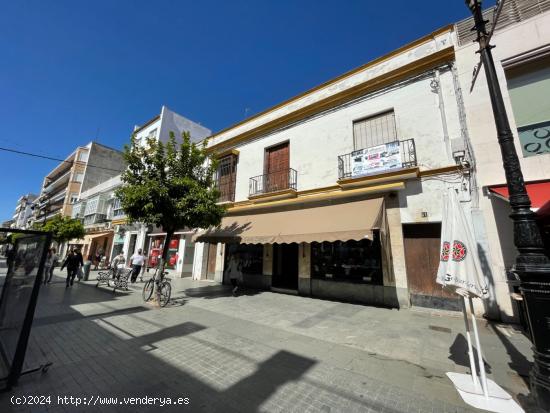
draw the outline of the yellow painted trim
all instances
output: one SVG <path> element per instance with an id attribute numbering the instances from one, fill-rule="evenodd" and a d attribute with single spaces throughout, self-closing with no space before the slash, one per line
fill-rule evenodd
<path id="1" fill-rule="evenodd" d="M 126 218 L 124 219 L 112 220 L 111 223 L 113 225 L 123 225 L 127 223 L 127 219 Z"/>
<path id="2" fill-rule="evenodd" d="M 391 179 L 396 180 L 408 179 L 417 178 L 419 175 L 419 167 L 414 167 L 412 168 L 400 169 L 400 170 L 383 173 L 375 175 L 364 176 L 355 178 L 349 178 L 338 180 L 338 185 L 343 188 L 354 186 L 363 186 L 386 181 L 386 182 Z"/>
<path id="3" fill-rule="evenodd" d="M 268 202 L 272 200 L 280 199 L 285 198 L 295 198 L 297 195 L 297 191 L 293 189 L 286 189 L 278 191 L 262 194 L 250 196 L 248 197 L 253 203 Z"/>
<path id="4" fill-rule="evenodd" d="M 234 149 L 227 149 L 229 150 L 225 150 L 219 153 L 216 153 L 216 157 L 219 159 L 225 156 L 230 155 L 238 156 L 240 152 L 238 150 Z"/>
<path id="5" fill-rule="evenodd" d="M 396 191 L 405 189 L 405 182 L 395 182 L 391 183 L 350 190 L 342 190 L 312 195 L 308 195 L 290 199 L 278 200 L 276 201 L 231 208 L 227 212 L 228 217 L 233 214 L 260 209 L 266 209 L 283 206 L 290 205 L 333 199 L 337 199 L 375 193 L 384 192 Z"/>
<path id="6" fill-rule="evenodd" d="M 226 147 L 235 145 L 288 124 L 331 108 L 355 98 L 380 89 L 405 79 L 422 73 L 432 68 L 454 59 L 454 46 L 450 46 L 423 58 L 408 64 L 355 86 L 316 102 L 310 105 L 283 116 L 277 118 L 252 129 L 213 145 L 207 148 L 207 152 L 213 152 Z M 238 124 L 215 135 L 207 139 L 212 139 L 224 132 L 241 124 Z"/>
<path id="7" fill-rule="evenodd" d="M 454 28 L 454 25 L 450 24 L 407 44 L 375 59 L 334 78 L 282 102 L 233 125 L 223 129 L 207 139 L 213 138 L 250 121 L 273 111 L 283 106 L 293 102 L 305 96 L 355 74 L 407 51 L 419 45 L 432 40 L 437 36 L 447 32 L 451 32 Z"/>
<path id="8" fill-rule="evenodd" d="M 461 166 L 457 165 L 453 165 L 451 166 L 435 168 L 427 170 L 420 171 L 420 177 L 430 176 L 448 173 L 452 172 L 456 172 L 458 173 L 464 170 L 465 169 Z"/>

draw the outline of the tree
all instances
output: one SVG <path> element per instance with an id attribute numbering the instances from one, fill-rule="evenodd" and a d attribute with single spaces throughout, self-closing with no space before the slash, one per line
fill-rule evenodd
<path id="1" fill-rule="evenodd" d="M 85 233 L 84 227 L 81 221 L 73 218 L 57 215 L 44 223 L 35 225 L 35 229 L 53 233 L 51 238 L 59 244 L 74 239 L 80 239 L 84 237 Z"/>
<path id="2" fill-rule="evenodd" d="M 201 145 L 191 142 L 189 132 L 183 132 L 182 142 L 178 144 L 172 132 L 166 145 L 154 139 L 147 139 L 145 146 L 137 143 L 133 135 L 130 144 L 124 147 L 124 157 L 127 167 L 121 178 L 123 185 L 115 192 L 130 222 L 143 222 L 161 227 L 166 234 L 166 238 L 162 254 L 162 266 L 166 262 L 169 243 L 176 230 L 186 228 L 203 228 L 219 225 L 225 209 L 217 204 L 219 193 L 214 187 L 213 175 L 217 164 L 206 151 L 206 141 Z"/>

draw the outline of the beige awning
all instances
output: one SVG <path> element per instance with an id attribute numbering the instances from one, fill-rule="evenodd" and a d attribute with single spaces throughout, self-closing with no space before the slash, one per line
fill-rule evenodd
<path id="1" fill-rule="evenodd" d="M 193 237 L 195 242 L 212 242 L 258 244 L 289 243 L 360 240 L 366 238 L 372 239 L 372 230 L 381 228 L 383 224 L 384 210 L 384 198 L 379 198 L 337 204 L 270 212 L 256 213 L 247 215 L 231 216 L 224 217 L 220 226 L 200 232 Z"/>

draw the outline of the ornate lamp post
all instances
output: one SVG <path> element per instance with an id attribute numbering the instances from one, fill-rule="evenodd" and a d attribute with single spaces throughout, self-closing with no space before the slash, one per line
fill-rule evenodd
<path id="1" fill-rule="evenodd" d="M 530 374 L 531 392 L 539 405 L 546 411 L 550 411 L 550 259 L 545 255 L 543 243 L 540 232 L 535 220 L 535 215 L 530 209 L 531 203 L 527 193 L 520 165 L 496 73 L 487 31 L 481 8 L 482 0 L 466 0 L 466 3 L 473 15 L 478 36 L 477 40 L 480 46 L 479 51 L 486 75 L 497 132 L 509 193 L 510 205 L 512 209 L 511 217 L 514 227 L 514 243 L 519 253 L 516 259 L 514 270 L 520 281 L 520 286 L 526 305 L 532 338 L 534 355 L 534 365 Z"/>

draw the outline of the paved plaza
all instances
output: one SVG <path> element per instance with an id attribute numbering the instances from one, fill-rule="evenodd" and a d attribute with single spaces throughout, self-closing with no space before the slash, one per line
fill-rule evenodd
<path id="1" fill-rule="evenodd" d="M 468 412 L 473 410 L 463 403 L 445 375 L 447 371 L 468 372 L 463 320 L 460 316 L 415 310 L 394 310 L 250 290 L 237 297 L 232 297 L 227 287 L 185 279 L 173 279 L 173 303 L 162 309 L 143 303 L 141 295 L 142 282 L 131 286 L 129 292 L 113 292 L 90 281 L 78 283 L 66 290 L 63 278 L 56 277 L 53 283 L 41 289 L 29 350 L 28 365 L 49 361 L 53 363 L 47 372 L 25 375 L 13 391 L 0 395 L 0 411 L 87 411 L 122 412 L 147 411 L 254 412 Z M 531 359 L 530 342 L 514 327 L 480 322 L 479 326 L 489 376 L 511 393 L 527 411 L 533 411 L 526 382 Z M 15 406 L 9 400 L 14 396 L 51 396 L 50 404 Z M 159 397 L 154 406 L 151 400 L 128 405 L 123 397 Z M 61 402 L 58 396 L 79 397 L 80 406 Z M 188 404 L 158 406 L 168 397 L 181 403 L 186 397 Z"/>

